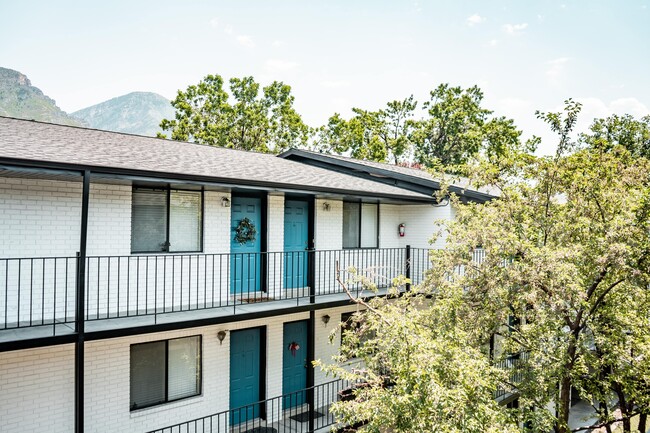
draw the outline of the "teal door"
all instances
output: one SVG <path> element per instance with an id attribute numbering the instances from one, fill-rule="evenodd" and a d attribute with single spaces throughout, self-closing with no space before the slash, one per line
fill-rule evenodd
<path id="1" fill-rule="evenodd" d="M 306 397 L 304 389 L 307 387 L 307 367 L 308 321 L 303 321 L 284 323 L 283 341 L 283 408 L 289 408 L 301 405 L 305 402 Z"/>
<path id="2" fill-rule="evenodd" d="M 308 270 L 307 263 L 308 233 L 308 203 L 304 201 L 285 200 L 284 225 L 284 238 L 285 266 L 284 287 L 290 289 L 304 287 L 307 285 L 307 274 Z"/>
<path id="3" fill-rule="evenodd" d="M 230 409 L 232 410 L 230 418 L 231 426 L 260 416 L 260 406 L 251 404 L 260 401 L 260 358 L 261 332 L 258 328 L 230 332 Z"/>
<path id="4" fill-rule="evenodd" d="M 260 253 L 261 249 L 261 199 L 253 197 L 241 197 L 233 196 L 231 210 L 231 257 L 230 261 L 231 293 L 246 295 L 260 291 L 261 283 L 260 279 L 261 262 L 262 258 Z M 244 218 L 247 218 L 256 230 L 255 239 L 240 243 L 236 238 L 236 230 Z"/>

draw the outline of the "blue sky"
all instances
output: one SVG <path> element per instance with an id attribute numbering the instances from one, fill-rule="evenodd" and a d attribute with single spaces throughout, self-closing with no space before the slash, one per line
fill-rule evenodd
<path id="1" fill-rule="evenodd" d="M 462 86 L 479 85 L 485 93 L 485 105 L 497 114 L 512 117 L 527 135 L 543 135 L 542 154 L 553 149 L 553 139 L 533 112 L 559 109 L 566 98 L 572 97 L 585 103 L 580 128 L 585 128 L 594 117 L 626 112 L 639 116 L 650 113 L 650 0 L 600 1 L 378 1 L 137 1 L 22 1 L 0 0 L 0 66 L 20 70 L 68 113 L 131 91 L 153 91 L 172 99 L 177 91 L 214 72 L 226 77 L 253 75 L 262 85 L 278 79 L 292 85 L 297 109 L 311 126 L 321 125 L 336 111 L 349 117 L 351 107 L 377 109 L 389 101 L 413 95 L 423 102 L 431 89 L 444 82 Z"/>

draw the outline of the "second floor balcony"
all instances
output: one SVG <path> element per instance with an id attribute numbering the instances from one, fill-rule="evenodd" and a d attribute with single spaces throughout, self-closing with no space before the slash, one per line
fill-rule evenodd
<path id="1" fill-rule="evenodd" d="M 0 259 L 0 342 L 74 334 L 78 311 L 84 311 L 85 332 L 108 332 L 121 329 L 205 320 L 231 321 L 233 316 L 281 314 L 299 309 L 314 308 L 314 304 L 335 305 L 350 300 L 336 278 L 346 281 L 356 275 L 365 277 L 377 290 L 372 292 L 355 281 L 348 285 L 356 296 L 385 295 L 395 277 L 406 275 L 415 284 L 421 283 L 430 264 L 428 249 L 405 248 L 322 250 L 252 253 L 131 255 L 127 256 L 88 256 L 81 271 L 80 257 L 37 257 Z M 83 288 L 83 299 L 77 296 L 80 283 Z"/>

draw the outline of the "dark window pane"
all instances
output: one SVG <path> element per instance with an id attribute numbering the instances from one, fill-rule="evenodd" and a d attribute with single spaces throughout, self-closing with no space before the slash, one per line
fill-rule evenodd
<path id="1" fill-rule="evenodd" d="M 166 240 L 167 210 L 167 192 L 163 190 L 139 189 L 134 189 L 132 197 L 132 219 L 131 242 L 131 248 L 133 252 L 150 252 L 163 251 Z"/>
<path id="2" fill-rule="evenodd" d="M 359 231 L 360 203 L 355 203 L 343 202 L 343 248 L 359 248 Z"/>
<path id="3" fill-rule="evenodd" d="M 150 343 L 131 345 L 130 362 L 130 371 L 131 379 L 130 383 L 131 405 L 132 409 L 154 405 L 165 401 L 166 376 L 165 357 L 165 341 Z"/>

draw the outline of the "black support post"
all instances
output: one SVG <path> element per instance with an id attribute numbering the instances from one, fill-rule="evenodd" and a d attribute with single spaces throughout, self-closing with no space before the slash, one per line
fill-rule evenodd
<path id="1" fill-rule="evenodd" d="M 315 252 L 313 249 L 309 249 L 307 253 L 308 267 L 308 271 L 307 282 L 309 289 L 310 299 L 310 303 L 313 304 L 315 303 L 316 294 L 316 290 L 315 283 L 316 285 L 315 270 Z"/>
<path id="2" fill-rule="evenodd" d="M 411 254 L 411 246 L 407 244 L 406 248 L 405 267 L 405 277 L 410 280 L 411 276 L 411 269 L 412 265 Z M 406 290 L 410 292 L 411 286 L 410 282 L 406 284 Z"/>
<path id="3" fill-rule="evenodd" d="M 313 363 L 315 356 L 315 329 L 316 323 L 315 316 L 316 312 L 313 310 L 310 311 L 309 322 L 308 351 L 307 356 L 307 400 L 309 411 L 308 432 L 310 433 L 314 432 L 315 410 L 314 385 L 315 380 L 314 377 L 314 370 Z"/>
<path id="4" fill-rule="evenodd" d="M 307 367 L 307 400 L 309 411 L 308 428 L 308 432 L 314 432 L 315 409 L 314 386 L 314 371 L 313 362 L 315 358 L 315 328 L 316 324 L 315 317 L 316 312 L 312 309 L 310 311 L 308 328 Z M 313 197 L 310 197 L 308 206 L 309 212 L 308 216 L 309 220 L 308 229 L 308 250 L 307 254 L 308 264 L 308 270 L 307 281 L 310 292 L 310 303 L 314 305 L 316 298 L 316 263 L 314 219 L 315 219 L 315 201 Z"/>
<path id="5" fill-rule="evenodd" d="M 79 251 L 77 255 L 77 273 L 76 290 L 75 329 L 77 338 L 75 344 L 75 433 L 84 433 L 84 358 L 85 306 L 85 285 L 87 246 L 88 216 L 90 181 L 90 171 L 86 169 L 83 173 L 83 181 L 80 236 L 80 244 Z"/>

